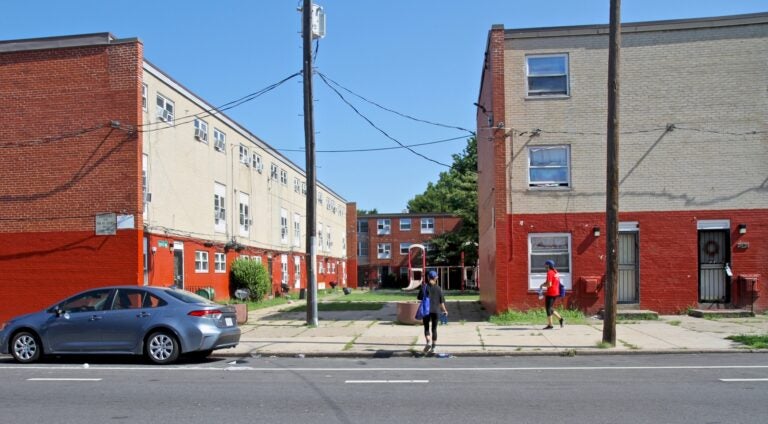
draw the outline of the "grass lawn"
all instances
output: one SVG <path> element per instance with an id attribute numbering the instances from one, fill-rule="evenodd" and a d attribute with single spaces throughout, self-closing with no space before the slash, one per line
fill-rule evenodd
<path id="1" fill-rule="evenodd" d="M 496 315 L 490 316 L 490 322 L 497 325 L 528 324 L 546 324 L 546 313 L 543 307 L 535 309 L 531 309 L 525 312 L 513 310 L 509 310 L 503 313 Z M 586 318 L 581 311 L 564 309 L 560 308 L 554 308 L 564 319 L 566 325 L 571 324 L 587 324 Z M 553 316 L 553 325 L 558 326 L 557 318 Z"/>
<path id="2" fill-rule="evenodd" d="M 768 334 L 762 335 L 743 335 L 729 336 L 726 338 L 743 344 L 750 348 L 757 349 L 768 349 Z"/>
<path id="3" fill-rule="evenodd" d="M 384 306 L 384 303 L 378 302 L 344 302 L 335 301 L 331 302 L 322 302 L 318 303 L 318 311 L 356 311 L 379 310 Z M 306 304 L 303 304 L 284 310 L 284 312 L 302 312 L 306 311 Z"/>
<path id="4" fill-rule="evenodd" d="M 419 290 L 409 291 L 382 289 L 384 290 L 367 291 L 355 290 L 349 295 L 345 295 L 341 294 L 337 299 L 346 301 L 357 302 L 382 302 L 405 301 L 415 301 Z M 460 300 L 479 301 L 479 294 L 475 291 L 466 291 L 463 293 L 458 290 L 447 290 L 443 292 L 447 301 Z"/>

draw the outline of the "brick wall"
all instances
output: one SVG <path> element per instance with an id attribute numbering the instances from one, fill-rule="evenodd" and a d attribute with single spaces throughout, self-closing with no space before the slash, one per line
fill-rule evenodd
<path id="1" fill-rule="evenodd" d="M 134 41 L 119 44 L 0 53 L 0 116 L 4 117 L 0 135 L 0 216 L 4 224 L 0 227 L 0 266 L 4 270 L 0 277 L 0 322 L 17 312 L 27 312 L 41 307 L 55 299 L 89 287 L 112 283 L 139 284 L 143 280 L 142 269 L 140 175 L 141 167 L 141 135 L 124 130 L 140 122 L 140 97 L 142 45 Z M 108 212 L 134 216 L 134 229 L 119 230 L 116 236 L 95 236 L 95 215 Z M 122 128 L 110 128 L 110 121 L 119 121 Z"/>

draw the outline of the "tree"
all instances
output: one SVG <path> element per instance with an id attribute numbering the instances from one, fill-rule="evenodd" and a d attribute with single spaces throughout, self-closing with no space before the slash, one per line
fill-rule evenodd
<path id="1" fill-rule="evenodd" d="M 431 263 L 442 264 L 459 264 L 462 249 L 466 252 L 465 262 L 470 263 L 476 262 L 477 256 L 478 228 L 477 197 L 477 142 L 476 137 L 472 137 L 467 140 L 467 145 L 461 154 L 454 154 L 452 167 L 447 171 L 441 172 L 436 183 L 428 183 L 426 190 L 409 201 L 407 206 L 410 213 L 452 213 L 462 218 L 462 224 L 456 232 L 443 234 L 434 238 L 429 242 L 436 248 L 429 254 Z"/>
<path id="2" fill-rule="evenodd" d="M 365 215 L 369 215 L 378 214 L 378 212 L 376 208 L 370 210 L 358 209 L 357 211 L 357 215 L 360 216 Z"/>

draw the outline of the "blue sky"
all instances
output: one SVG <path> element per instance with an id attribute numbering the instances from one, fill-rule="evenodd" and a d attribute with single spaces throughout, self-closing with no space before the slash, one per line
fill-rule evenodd
<path id="1" fill-rule="evenodd" d="M 395 111 L 432 122 L 473 130 L 481 68 L 488 30 L 495 23 L 510 28 L 540 27 L 608 23 L 609 0 L 391 0 L 386 2 L 363 0 L 317 0 L 327 14 L 327 36 L 318 43 L 315 69 L 350 91 Z M 33 2 L 4 0 L 0 9 L 0 40 L 111 31 L 117 37 L 137 37 L 144 42 L 144 57 L 213 105 L 220 105 L 260 90 L 302 69 L 299 0 L 181 0 L 145 1 L 46 0 Z M 447 168 L 402 149 L 353 152 L 337 151 L 397 147 L 396 143 L 371 126 L 342 101 L 318 76 L 314 80 L 317 177 L 359 209 L 376 209 L 380 212 L 402 212 L 413 195 L 419 194 Z M 267 94 L 226 113 L 303 168 L 304 146 L 301 79 L 296 77 Z M 466 146 L 467 132 L 415 122 L 382 110 L 341 89 L 340 91 L 361 113 L 391 137 L 408 146 L 453 138 L 458 140 L 413 147 L 417 152 L 445 165 Z M 622 0 L 622 22 L 629 22 L 727 15 L 768 11 L 768 0 Z"/>

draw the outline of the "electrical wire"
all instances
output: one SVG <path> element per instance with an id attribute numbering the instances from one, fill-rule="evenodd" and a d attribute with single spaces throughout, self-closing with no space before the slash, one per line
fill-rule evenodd
<path id="1" fill-rule="evenodd" d="M 392 150 L 403 149 L 403 148 L 421 146 L 442 143 L 464 139 L 467 137 L 465 136 L 456 137 L 428 142 L 413 144 L 401 147 L 384 147 L 380 148 L 358 149 L 334 150 L 316 150 L 317 153 L 338 153 L 361 152 Z M 304 152 L 306 149 L 274 149 L 279 151 L 294 152 Z"/>
<path id="2" fill-rule="evenodd" d="M 80 136 L 106 127 L 108 124 L 102 124 L 96 126 L 65 133 L 55 136 L 51 136 L 40 139 L 17 142 L 0 143 L 0 148 L 29 147 L 47 144 L 57 142 L 63 140 Z"/>

